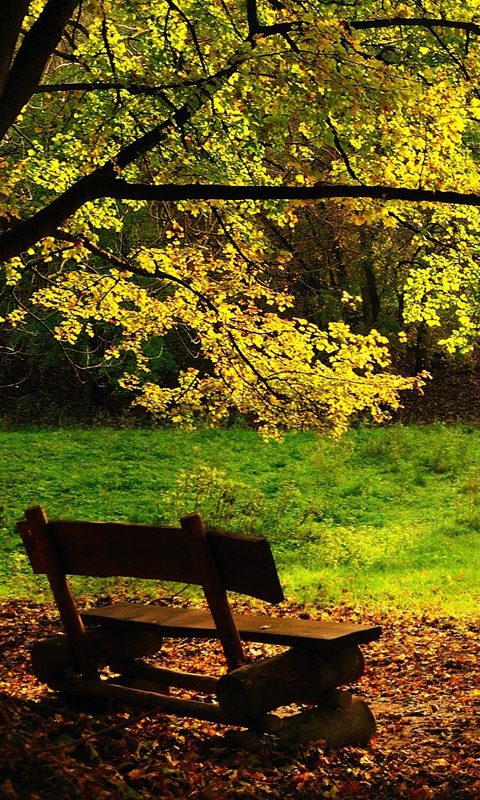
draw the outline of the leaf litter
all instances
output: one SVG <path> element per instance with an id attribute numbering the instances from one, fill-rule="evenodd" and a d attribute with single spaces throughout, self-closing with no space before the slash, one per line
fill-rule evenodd
<path id="1" fill-rule="evenodd" d="M 248 798 L 311 800 L 318 798 L 392 799 L 396 798 L 460 800 L 480 796 L 480 620 L 438 616 L 397 610 L 368 613 L 344 604 L 327 610 L 286 602 L 276 614 L 379 624 L 383 627 L 382 639 L 363 648 L 367 670 L 353 692 L 367 701 L 377 718 L 377 733 L 368 746 L 328 750 L 321 741 L 287 747 L 270 736 L 234 741 L 230 728 L 196 720 L 114 708 L 94 708 L 77 700 L 66 702 L 35 679 L 30 670 L 29 651 L 35 639 L 53 636 L 61 630 L 54 605 L 18 600 L 0 601 L 0 800 L 80 800 L 84 798 L 134 800 L 150 798 L 198 800 Z M 219 674 L 223 670 L 218 643 L 168 639 L 158 658 L 170 667 Z M 258 656 L 272 652 L 265 646 L 253 645 L 249 655 Z M 248 611 L 249 605 L 237 604 L 236 611 Z"/>

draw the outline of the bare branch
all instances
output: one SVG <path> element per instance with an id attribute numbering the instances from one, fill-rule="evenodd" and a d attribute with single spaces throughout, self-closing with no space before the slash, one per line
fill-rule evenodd
<path id="1" fill-rule="evenodd" d="M 55 239 L 62 241 L 68 242 L 76 246 L 80 246 L 88 250 L 92 253 L 102 258 L 116 268 L 122 271 L 133 271 L 131 265 L 127 260 L 120 258 L 114 254 L 92 243 L 82 236 L 82 237 L 59 230 L 55 232 Z"/>
<path id="2" fill-rule="evenodd" d="M 171 9 L 175 10 L 184 21 L 189 31 L 192 38 L 193 43 L 201 64 L 204 72 L 208 74 L 208 70 L 206 65 L 204 59 L 197 36 L 195 26 L 188 18 L 181 8 L 178 7 L 174 0 L 167 0 L 168 5 Z"/>
<path id="3" fill-rule="evenodd" d="M 104 11 L 102 22 L 102 37 L 113 76 L 118 83 L 114 55 L 109 43 L 108 32 L 107 20 Z M 121 98 L 119 89 L 117 87 L 116 92 L 117 97 L 116 106 L 119 106 L 121 102 Z"/>

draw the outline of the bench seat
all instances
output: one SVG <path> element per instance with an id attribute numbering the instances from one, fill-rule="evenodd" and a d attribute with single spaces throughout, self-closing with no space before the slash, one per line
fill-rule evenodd
<path id="1" fill-rule="evenodd" d="M 327 654 L 335 653 L 352 645 L 364 644 L 379 638 L 382 632 L 379 626 L 263 616 L 250 616 L 233 614 L 233 618 L 242 641 L 282 645 L 288 647 L 299 647 Z M 91 609 L 80 614 L 85 624 L 99 624 L 104 626 L 140 629 L 171 637 L 218 638 L 218 632 L 210 612 L 190 608 L 186 609 L 154 605 L 142 605 L 128 602 Z"/>

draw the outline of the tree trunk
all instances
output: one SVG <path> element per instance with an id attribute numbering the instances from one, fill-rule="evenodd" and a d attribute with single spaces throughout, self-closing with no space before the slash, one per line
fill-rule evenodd
<path id="1" fill-rule="evenodd" d="M 363 274 L 361 284 L 364 332 L 369 333 L 374 327 L 380 312 L 380 303 L 373 263 L 372 244 L 367 231 L 361 231 L 361 242 L 363 251 L 365 255 L 363 265 Z"/>

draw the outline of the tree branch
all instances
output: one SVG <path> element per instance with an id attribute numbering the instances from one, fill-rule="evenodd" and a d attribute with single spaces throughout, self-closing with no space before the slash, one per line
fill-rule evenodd
<path id="1" fill-rule="evenodd" d="M 24 251 L 46 236 L 54 236 L 59 227 L 85 203 L 105 197 L 148 201 L 169 200 L 294 200 L 316 200 L 330 198 L 352 197 L 413 202 L 436 202 L 479 206 L 479 195 L 450 191 L 439 191 L 382 186 L 353 186 L 334 184 L 320 184 L 310 187 L 300 186 L 178 185 L 159 185 L 131 184 L 118 178 L 118 173 L 130 164 L 164 141 L 173 127 L 182 128 L 250 55 L 247 49 L 232 57 L 225 68 L 197 83 L 191 97 L 167 119 L 122 149 L 110 160 L 77 182 L 29 219 L 23 221 L 0 236 L 0 261 L 9 259 Z M 22 84 L 18 93 L 24 97 L 38 88 L 38 80 L 32 78 L 27 67 L 31 67 L 32 57 L 39 77 L 49 55 L 60 39 L 61 31 L 79 0 L 48 0 L 44 10 L 25 38 L 12 67 L 8 80 L 8 85 L 18 72 Z M 384 27 L 399 24 L 411 24 L 433 26 L 439 24 L 477 32 L 475 24 L 423 18 L 393 18 L 389 20 L 358 21 L 351 24 L 355 28 Z M 279 26 L 259 26 L 255 0 L 247 0 L 247 6 L 250 35 L 280 33 Z M 0 135 L 7 111 L 11 117 L 13 106 L 5 102 L 8 86 L 0 100 Z M 32 54 L 32 50 L 40 35 L 47 37 L 40 48 L 40 55 Z M 291 23 L 281 23 L 291 29 Z"/>
<path id="2" fill-rule="evenodd" d="M 333 134 L 335 146 L 342 158 L 346 167 L 348 173 L 352 178 L 360 183 L 364 183 L 356 174 L 351 165 L 350 161 L 346 152 L 342 145 L 338 135 L 338 133 L 329 116 L 327 116 L 326 119 L 327 123 Z"/>
<path id="3" fill-rule="evenodd" d="M 471 34 L 480 34 L 480 25 L 472 22 L 461 21 L 442 19 L 434 19 L 426 17 L 394 17 L 374 20 L 357 20 L 348 22 L 349 27 L 356 30 L 379 29 L 390 27 L 421 27 L 432 28 L 436 27 L 463 30 Z"/>
<path id="4" fill-rule="evenodd" d="M 98 189 L 100 197 L 149 201 L 212 200 L 218 199 L 239 201 L 246 200 L 312 200 L 347 197 L 386 200 L 398 200 L 410 202 L 428 202 L 480 206 L 480 194 L 453 191 L 413 189 L 380 185 L 365 185 L 357 186 L 322 183 L 312 186 L 225 185 L 221 184 L 202 185 L 202 184 L 165 185 L 132 184 L 120 179 L 106 180 Z"/>
<path id="5" fill-rule="evenodd" d="M 29 4 L 29 0 L 4 0 L 2 10 L 2 25 L 0 29 L 0 94 L 7 78 L 16 43 L 20 32 L 23 20 L 27 12 Z"/>
<path id="6" fill-rule="evenodd" d="M 14 257 L 46 236 L 55 236 L 58 226 L 70 216 L 85 202 L 106 197 L 117 199 L 150 201 L 221 200 L 241 201 L 246 200 L 266 201 L 271 200 L 317 200 L 333 198 L 360 198 L 393 201 L 441 203 L 480 207 L 480 195 L 453 191 L 440 191 L 378 185 L 372 186 L 365 185 L 355 186 L 340 184 L 320 184 L 313 186 L 267 186 L 210 184 L 212 185 L 190 184 L 177 185 L 169 184 L 132 184 L 118 178 L 110 177 L 105 169 L 101 168 L 77 183 L 49 205 L 31 218 L 19 223 L 0 237 L 0 261 Z"/>
<path id="7" fill-rule="evenodd" d="M 0 98 L 0 141 L 32 95 L 40 80 L 50 56 L 60 41 L 64 27 L 78 4 L 80 0 L 48 0 L 42 12 L 25 36 L 11 67 Z"/>
<path id="8" fill-rule="evenodd" d="M 57 92 L 80 91 L 84 92 L 99 91 L 126 91 L 131 94 L 136 95 L 162 95 L 165 90 L 170 89 L 186 88 L 199 85 L 199 81 L 187 81 L 184 83 L 167 84 L 160 86 L 152 86 L 145 84 L 122 84 L 118 82 L 108 81 L 95 81 L 93 82 L 73 82 L 51 83 L 42 83 L 34 89 L 33 94 L 53 93 Z"/>
<path id="9" fill-rule="evenodd" d="M 123 271 L 129 270 L 128 271 L 133 272 L 132 267 L 128 261 L 117 256 L 113 253 L 95 245 L 82 236 L 77 236 L 60 230 L 55 232 L 55 239 L 62 241 L 68 242 L 76 246 L 80 246 L 88 250 L 95 255 L 99 256 L 117 269 Z M 142 274 L 147 273 L 146 269 Z"/>
<path id="10" fill-rule="evenodd" d="M 155 271 L 151 272 L 93 244 L 84 238 L 79 238 L 62 231 L 57 231 L 55 237 L 60 240 L 80 244 L 94 254 L 105 260 L 121 271 L 127 271 L 140 276 L 151 278 L 161 278 L 176 283 L 194 294 L 208 308 L 218 314 L 218 310 L 214 303 L 204 293 L 197 290 L 186 281 L 178 277 L 156 267 Z M 271 394 L 281 400 L 285 400 L 289 398 L 271 386 L 269 381 L 257 368 L 240 347 L 231 330 L 227 328 L 226 333 L 228 340 L 241 359 L 249 368 L 261 384 L 263 384 Z"/>
<path id="11" fill-rule="evenodd" d="M 198 39 L 196 32 L 195 26 L 189 19 L 185 13 L 177 5 L 173 0 L 167 0 L 169 7 L 178 13 L 185 23 L 191 35 L 193 43 L 201 64 L 204 73 L 208 74 L 208 70 L 206 65 L 204 59 Z"/>
<path id="12" fill-rule="evenodd" d="M 224 68 L 196 83 L 195 90 L 187 101 L 168 118 L 123 148 L 111 159 L 88 175 L 82 178 L 37 213 L 0 236 L 0 262 L 11 259 L 27 249 L 43 238 L 54 235 L 56 230 L 86 202 L 109 196 L 109 191 L 119 191 L 115 178 L 124 168 L 163 142 L 173 128 L 182 129 L 198 110 L 207 103 L 224 83 L 250 55 L 249 48 L 242 48 L 230 57 Z M 80 0 L 48 0 L 43 12 L 26 36 L 16 57 L 8 79 L 4 94 L 0 99 L 0 138 L 13 122 L 16 115 L 36 89 L 47 60 L 61 38 L 62 30 Z M 260 34 L 269 35 L 278 32 L 276 26 L 260 26 Z M 10 87 L 14 73 L 18 75 L 21 86 L 12 93 Z M 38 45 L 38 53 L 31 51 Z M 251 0 L 247 0 L 251 12 Z M 40 47 L 38 40 L 43 37 Z"/>
<path id="13" fill-rule="evenodd" d="M 256 0 L 247 0 L 247 19 L 249 31 L 248 39 L 253 42 L 255 36 L 260 35 L 267 36 L 280 34 L 288 38 L 290 44 L 296 49 L 295 45 L 288 37 L 288 33 L 297 28 L 302 24 L 300 21 L 296 22 L 277 23 L 270 25 L 261 25 L 258 18 L 257 5 Z"/>
<path id="14" fill-rule="evenodd" d="M 171 116 L 123 148 L 111 159 L 88 175 L 79 180 L 49 204 L 28 219 L 19 223 L 0 237 L 0 262 L 14 257 L 45 237 L 55 235 L 55 231 L 85 203 L 106 196 L 103 186 L 111 188 L 115 182 L 115 176 L 127 166 L 163 142 L 174 127 L 182 128 L 191 118 L 215 93 L 222 84 L 237 68 L 239 61 L 235 61 L 227 67 L 197 85 L 195 94 Z"/>
<path id="15" fill-rule="evenodd" d="M 108 35 L 108 31 L 107 20 L 104 11 L 102 22 L 102 37 L 112 73 L 112 74 L 117 82 L 117 76 L 114 56 L 109 42 Z M 120 95 L 118 88 L 117 89 L 117 105 L 119 105 L 121 100 Z"/>

